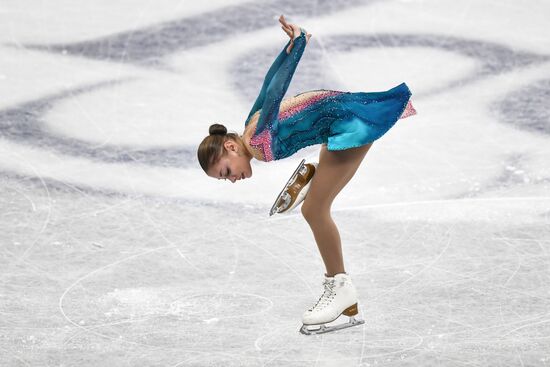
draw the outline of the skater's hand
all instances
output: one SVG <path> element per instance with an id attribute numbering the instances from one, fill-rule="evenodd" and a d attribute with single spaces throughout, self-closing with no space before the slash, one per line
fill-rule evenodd
<path id="1" fill-rule="evenodd" d="M 290 24 L 286 22 L 286 20 L 282 14 L 279 19 L 280 24 L 281 22 L 281 27 L 286 34 L 290 37 L 290 43 L 286 50 L 287 54 L 290 54 L 294 44 L 294 40 L 301 35 L 301 28 L 298 26 L 294 24 Z M 310 37 L 311 37 L 311 34 L 307 33 L 306 34 L 306 43 L 308 42 Z"/>

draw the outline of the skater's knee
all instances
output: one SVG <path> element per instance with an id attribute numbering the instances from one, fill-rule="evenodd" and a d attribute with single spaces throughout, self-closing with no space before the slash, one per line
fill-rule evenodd
<path id="1" fill-rule="evenodd" d="M 314 209 L 310 206 L 305 203 L 304 203 L 301 208 L 301 212 L 305 220 L 308 222 L 314 221 L 316 216 Z"/>
<path id="2" fill-rule="evenodd" d="M 308 202 L 307 197 L 301 208 L 301 212 L 303 216 L 307 222 L 313 222 L 326 217 L 326 216 L 330 216 L 330 206 L 319 205 L 319 204 L 309 201 Z"/>

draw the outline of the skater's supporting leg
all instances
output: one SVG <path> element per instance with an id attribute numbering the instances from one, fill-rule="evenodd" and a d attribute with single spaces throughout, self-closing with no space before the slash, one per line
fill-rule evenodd
<path id="1" fill-rule="evenodd" d="M 302 213 L 312 230 L 324 263 L 328 277 L 345 271 L 343 260 L 340 236 L 336 225 L 330 216 L 330 210 L 333 200 L 354 175 L 367 152 L 373 143 L 361 147 L 340 151 L 328 151 L 326 145 L 322 145 L 317 169 L 312 181 L 310 189 L 304 201 L 301 209 Z"/>

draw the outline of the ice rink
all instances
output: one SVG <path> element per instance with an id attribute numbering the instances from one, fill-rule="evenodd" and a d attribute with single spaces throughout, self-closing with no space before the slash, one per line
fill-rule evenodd
<path id="1" fill-rule="evenodd" d="M 22 366 L 550 366 L 550 39 L 549 26 L 550 2 L 541 0 L 379 0 L 225 1 L 119 0 L 70 1 L 2 0 L 0 8 L 0 366 Z M 289 216 L 267 216 L 273 200 L 300 160 L 317 161 L 319 146 L 306 148 L 289 158 L 268 163 L 253 161 L 254 177 L 234 184 L 207 178 L 198 164 L 195 150 L 213 122 L 220 122 L 239 134 L 270 64 L 288 40 L 276 21 L 281 13 L 313 34 L 286 97 L 308 90 L 384 91 L 406 81 L 418 114 L 400 121 L 371 148 L 357 174 L 333 204 L 333 216 L 340 229 L 347 270 L 359 291 L 362 326 L 320 336 L 300 335 L 301 314 L 321 296 L 324 267 L 311 231 L 298 210 Z"/>

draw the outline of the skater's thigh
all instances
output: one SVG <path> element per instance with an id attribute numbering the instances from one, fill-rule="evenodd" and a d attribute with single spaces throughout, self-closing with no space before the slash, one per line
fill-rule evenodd
<path id="1" fill-rule="evenodd" d="M 355 148 L 339 151 L 329 151 L 324 144 L 322 147 L 319 158 L 319 163 L 312 181 L 310 189 L 303 204 L 306 210 L 311 207 L 329 210 L 334 199 L 343 188 L 353 177 L 364 157 L 372 145 L 370 144 Z"/>

